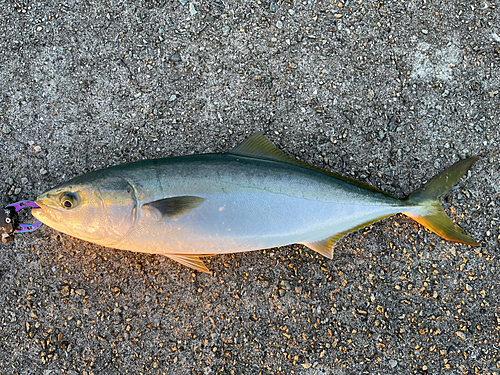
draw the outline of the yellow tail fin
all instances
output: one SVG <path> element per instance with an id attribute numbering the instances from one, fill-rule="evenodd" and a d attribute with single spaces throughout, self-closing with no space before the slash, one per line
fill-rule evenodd
<path id="1" fill-rule="evenodd" d="M 471 157 L 458 162 L 450 167 L 427 183 L 420 189 L 411 194 L 405 201 L 410 204 L 424 209 L 414 210 L 417 212 L 404 212 L 404 214 L 410 217 L 433 232 L 445 239 L 450 241 L 462 243 L 474 246 L 479 246 L 479 243 L 471 238 L 446 215 L 441 206 L 441 196 L 457 183 L 460 179 L 472 166 L 479 158 L 477 157 Z"/>

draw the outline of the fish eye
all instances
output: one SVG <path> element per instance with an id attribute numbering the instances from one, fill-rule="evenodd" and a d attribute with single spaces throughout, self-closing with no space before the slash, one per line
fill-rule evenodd
<path id="1" fill-rule="evenodd" d="M 66 209 L 70 209 L 75 207 L 77 203 L 77 198 L 75 194 L 69 192 L 65 192 L 61 198 L 60 203 L 62 207 Z"/>
<path id="2" fill-rule="evenodd" d="M 10 218 L 6 218 L 5 221 L 8 225 L 9 224 L 11 223 L 11 219 Z"/>

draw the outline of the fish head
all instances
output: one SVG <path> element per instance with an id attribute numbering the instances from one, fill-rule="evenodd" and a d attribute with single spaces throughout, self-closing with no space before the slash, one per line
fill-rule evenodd
<path id="1" fill-rule="evenodd" d="M 122 240 L 133 228 L 137 220 L 137 199 L 134 187 L 123 178 L 95 175 L 91 173 L 71 180 L 40 195 L 35 202 L 40 207 L 32 210 L 32 215 L 47 225 L 59 231 L 78 238 L 105 246 L 113 246 Z"/>

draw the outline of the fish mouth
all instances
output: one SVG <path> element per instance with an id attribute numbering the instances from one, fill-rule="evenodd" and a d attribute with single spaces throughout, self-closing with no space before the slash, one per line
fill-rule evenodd
<path id="1" fill-rule="evenodd" d="M 33 208 L 32 207 L 31 212 L 33 216 L 38 218 L 42 215 L 44 210 L 43 203 L 42 204 L 39 200 L 35 200 L 34 204 L 35 203 L 38 207 L 39 208 Z"/>
<path id="2" fill-rule="evenodd" d="M 61 222 L 61 215 L 59 211 L 51 208 L 49 205 L 43 203 L 38 199 L 34 202 L 40 207 L 36 208 L 32 208 L 31 212 L 34 217 L 41 221 L 45 223 L 49 221 L 53 223 L 57 223 Z"/>

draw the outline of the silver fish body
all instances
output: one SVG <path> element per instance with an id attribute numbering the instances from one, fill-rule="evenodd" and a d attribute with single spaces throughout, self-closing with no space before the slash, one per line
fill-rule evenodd
<path id="1" fill-rule="evenodd" d="M 271 146 L 262 136 L 256 135 L 228 154 L 211 154 L 184 156 L 144 161 L 112 167 L 75 178 L 39 197 L 37 201 L 41 208 L 32 212 L 37 218 L 56 229 L 79 238 L 118 249 L 167 255 L 194 268 L 206 270 L 197 256 L 248 251 L 299 243 L 304 244 L 331 258 L 333 243 L 343 235 L 385 217 L 402 212 L 415 218 L 427 216 L 431 206 L 418 200 L 400 200 L 357 182 L 306 165 L 290 158 Z M 196 264 L 189 264 L 194 259 Z"/>
<path id="2" fill-rule="evenodd" d="M 137 207 L 143 207 L 138 214 L 132 229 L 127 236 L 110 246 L 126 250 L 181 254 L 214 254 L 246 251 L 281 246 L 296 243 L 314 242 L 365 223 L 405 210 L 401 202 L 393 198 L 360 188 L 318 172 L 296 166 L 226 154 L 211 154 L 148 161 L 142 164 L 143 170 L 137 174 L 134 166 L 116 171 L 120 176 L 137 176 L 127 180 L 134 189 L 137 199 Z M 196 209 L 182 215 L 160 219 L 158 213 L 143 206 L 151 202 L 177 196 L 196 196 L 206 200 Z"/>

